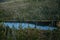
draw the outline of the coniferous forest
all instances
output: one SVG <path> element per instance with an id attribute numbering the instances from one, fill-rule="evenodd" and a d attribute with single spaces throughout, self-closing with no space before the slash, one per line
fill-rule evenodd
<path id="1" fill-rule="evenodd" d="M 60 20 L 60 7 L 59 3 L 60 5 L 60 0 L 4 0 L 4 1 L 0 3 L 0 18 L 1 22 L 3 19 L 3 21 L 8 20 L 19 20 L 17 21 L 25 20 L 23 21 L 28 20 Z"/>
<path id="2" fill-rule="evenodd" d="M 60 40 L 60 0 L 0 0 L 0 40 Z M 18 24 L 13 24 L 16 23 Z M 18 25 L 19 23 L 19 27 Z"/>

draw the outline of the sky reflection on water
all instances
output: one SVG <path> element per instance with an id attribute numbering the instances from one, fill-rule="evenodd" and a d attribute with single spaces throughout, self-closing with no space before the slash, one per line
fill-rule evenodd
<path id="1" fill-rule="evenodd" d="M 19 26 L 21 24 L 23 25 L 21 25 L 22 27 L 23 28 L 28 28 L 28 23 L 8 23 L 4 23 L 5 26 L 9 26 L 11 28 L 14 26 L 17 30 Z M 36 28 L 38 29 L 45 30 L 53 30 L 57 28 L 45 26 L 38 26 L 37 24 Z M 30 29 L 31 28 L 34 28 L 36 26 L 33 24 L 29 24 Z"/>

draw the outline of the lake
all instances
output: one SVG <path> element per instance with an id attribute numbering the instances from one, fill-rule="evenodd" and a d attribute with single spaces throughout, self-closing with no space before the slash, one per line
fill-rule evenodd
<path id="1" fill-rule="evenodd" d="M 20 26 L 24 29 L 24 28 L 28 28 L 29 25 L 29 28 L 35 28 L 35 25 L 37 29 L 44 30 L 53 30 L 57 28 L 50 26 L 42 26 L 29 23 L 18 23 L 14 22 L 16 23 L 12 22 L 13 23 L 9 22 L 5 22 L 4 24 L 5 26 L 9 26 L 11 29 L 13 26 L 17 29 L 19 29 L 19 25 Z"/>

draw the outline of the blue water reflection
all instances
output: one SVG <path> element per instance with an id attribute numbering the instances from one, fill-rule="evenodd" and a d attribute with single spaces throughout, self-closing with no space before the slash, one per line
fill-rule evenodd
<path id="1" fill-rule="evenodd" d="M 22 23 L 4 23 L 5 26 L 9 26 L 11 29 L 13 26 L 17 29 L 19 29 L 19 26 L 22 26 L 23 30 L 25 28 L 28 28 L 29 25 L 30 28 L 34 28 L 36 26 L 34 24 Z M 57 28 L 53 27 L 45 26 L 40 26 L 36 25 L 37 30 L 38 29 L 45 30 L 53 30 Z"/>

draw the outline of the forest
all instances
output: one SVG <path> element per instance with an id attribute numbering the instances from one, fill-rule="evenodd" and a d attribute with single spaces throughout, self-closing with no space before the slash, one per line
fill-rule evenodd
<path id="1" fill-rule="evenodd" d="M 0 20 L 2 21 L 9 20 L 13 20 L 11 21 L 15 20 L 19 21 L 24 20 L 24 21 L 29 20 L 60 20 L 60 7 L 59 3 L 60 5 L 60 0 L 7 0 L 9 1 L 6 0 L 5 2 L 1 2 L 0 5 Z"/>
<path id="2" fill-rule="evenodd" d="M 60 0 L 0 0 L 0 40 L 60 40 Z M 7 22 L 8 21 L 8 22 L 12 22 L 15 23 L 16 21 L 22 22 L 23 21 L 23 24 L 24 22 L 27 22 L 28 24 L 29 25 L 29 23 L 27 21 L 33 21 L 33 23 L 30 22 L 32 24 L 38 25 L 41 26 L 42 25 L 45 28 L 47 29 L 46 26 L 47 25 L 47 27 L 49 27 L 48 30 L 41 30 L 40 28 L 39 29 L 37 29 L 37 26 L 34 26 L 34 28 L 30 28 L 30 26 L 33 27 L 33 26 L 30 25 L 30 26 L 27 26 L 28 27 L 23 29 L 23 26 L 21 26 L 22 24 L 20 25 L 19 26 L 18 29 L 16 29 L 17 27 L 15 24 L 16 28 L 14 27 L 14 25 L 12 26 L 12 28 L 10 28 L 11 27 L 11 24 L 8 25 L 6 26 L 6 25 L 4 25 L 4 22 Z M 52 30 L 53 27 L 55 27 L 56 29 L 54 29 Z M 52 27 L 50 31 L 50 27 Z M 38 22 L 39 20 L 40 22 Z M 57 22 L 55 23 L 55 21 Z M 45 21 L 46 23 L 44 23 Z M 54 26 L 54 25 L 56 25 Z M 14 21 L 14 22 L 13 21 Z M 38 23 L 37 22 L 38 22 Z M 36 24 L 35 24 L 36 23 Z M 54 24 L 55 23 L 55 24 Z M 10 25 L 10 26 L 9 26 Z M 52 25 L 53 25 L 53 26 Z"/>

